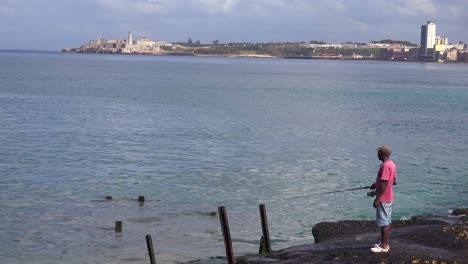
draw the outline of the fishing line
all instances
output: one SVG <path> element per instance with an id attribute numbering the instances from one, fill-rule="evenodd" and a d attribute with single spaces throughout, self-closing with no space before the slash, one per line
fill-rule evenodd
<path id="1" fill-rule="evenodd" d="M 366 186 L 364 187 L 360 187 L 348 189 L 344 189 L 333 191 L 321 193 L 307 195 L 291 197 L 282 199 L 281 201 L 290 200 L 301 198 L 309 197 L 314 196 L 330 194 L 335 193 L 351 191 L 365 189 L 370 189 L 371 186 Z"/>

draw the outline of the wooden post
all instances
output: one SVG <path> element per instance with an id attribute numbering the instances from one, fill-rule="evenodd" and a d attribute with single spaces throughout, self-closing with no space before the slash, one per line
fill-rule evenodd
<path id="1" fill-rule="evenodd" d="M 261 220 L 262 232 L 265 242 L 264 240 L 266 252 L 268 254 L 272 253 L 271 252 L 271 245 L 269 233 L 267 217 L 265 205 L 260 203 L 259 208 Z"/>
<path id="2" fill-rule="evenodd" d="M 151 264 L 156 264 L 155 255 L 153 246 L 152 239 L 150 234 L 147 234 L 146 237 L 147 246 L 149 255 L 150 261 Z"/>
<path id="3" fill-rule="evenodd" d="M 262 254 L 263 250 L 264 252 L 265 245 L 265 241 L 264 236 L 261 236 L 259 248 L 259 253 L 257 254 Z"/>
<path id="4" fill-rule="evenodd" d="M 123 228 L 122 223 L 122 221 L 116 221 L 115 224 L 115 232 L 118 233 L 122 233 Z"/>
<path id="5" fill-rule="evenodd" d="M 218 207 L 218 210 L 221 226 L 222 231 L 224 239 L 224 243 L 226 252 L 227 262 L 229 264 L 235 264 L 235 257 L 233 252 L 232 243 L 227 216 L 226 209 L 223 205 L 222 207 Z"/>

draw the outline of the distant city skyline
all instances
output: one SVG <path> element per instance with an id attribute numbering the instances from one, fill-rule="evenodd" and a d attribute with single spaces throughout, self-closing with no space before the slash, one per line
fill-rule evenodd
<path id="1" fill-rule="evenodd" d="M 391 0 L 383 1 L 363 0 L 359 1 L 337 0 L 320 1 L 300 0 L 82 0 L 78 1 L 62 0 L 39 1 L 35 0 L 1 0 L 0 5 L 0 49 L 57 50 L 68 47 L 76 47 L 94 38 L 126 39 L 128 30 L 133 30 L 134 39 L 146 36 L 154 40 L 173 42 L 185 41 L 189 38 L 207 43 L 217 40 L 222 43 L 231 42 L 290 42 L 316 40 L 334 43 L 350 41 L 355 42 L 366 42 L 384 39 L 406 40 L 416 44 L 420 44 L 421 25 L 429 21 L 437 22 L 437 35 L 448 38 L 450 42 L 468 41 L 468 32 L 465 28 L 468 23 L 468 0 Z"/>

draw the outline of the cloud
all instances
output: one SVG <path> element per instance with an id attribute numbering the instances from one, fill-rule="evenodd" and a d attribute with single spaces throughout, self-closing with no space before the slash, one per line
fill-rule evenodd
<path id="1" fill-rule="evenodd" d="M 433 17 L 437 12 L 437 8 L 435 2 L 430 0 L 417 0 L 407 1 L 401 0 L 396 2 L 397 6 L 397 9 L 400 14 L 404 16 L 415 16 L 424 15 L 429 17 Z"/>
<path id="2" fill-rule="evenodd" d="M 17 0 L 3 0 L 1 4 L 0 2 L 0 15 L 8 16 L 12 16 L 16 14 L 17 11 L 20 7 L 19 1 Z"/>
<path id="3" fill-rule="evenodd" d="M 184 1 L 176 0 L 98 0 L 99 5 L 104 9 L 121 14 L 166 14 L 168 15 L 205 13 L 210 14 L 220 14 L 229 13 L 235 6 L 242 1 L 236 0 L 188 0 Z"/>
<path id="4" fill-rule="evenodd" d="M 103 8 L 112 12 L 123 14 L 139 13 L 140 14 L 160 14 L 175 15 L 180 14 L 203 15 L 272 15 L 278 12 L 295 10 L 298 11 L 305 7 L 311 6 L 309 2 L 304 0 L 183 0 L 185 1 L 177 0 L 97 0 L 98 4 Z"/>
<path id="5" fill-rule="evenodd" d="M 170 4 L 175 1 L 154 0 L 98 0 L 97 3 L 105 10 L 121 14 L 155 14 L 161 13 L 168 9 L 167 8 Z"/>
<path id="6" fill-rule="evenodd" d="M 437 10 L 459 5 L 463 0 L 444 1 L 440 0 L 395 0 L 377 1 L 365 0 L 359 1 L 337 0 L 317 1 L 301 0 L 176 0 L 142 1 L 117 0 L 124 7 L 119 10 L 121 16 L 128 17 L 129 21 L 136 20 L 139 15 L 154 15 L 145 17 L 155 25 L 161 25 L 183 35 L 206 40 L 220 38 L 226 41 L 264 41 L 301 40 L 313 38 L 329 41 L 349 40 L 364 41 L 381 38 L 392 37 L 415 41 L 419 39 L 419 27 L 427 20 L 432 19 Z M 115 6 L 115 1 L 106 0 L 108 5 Z"/>
<path id="7" fill-rule="evenodd" d="M 368 32 L 370 28 L 370 25 L 366 23 L 359 21 L 351 19 L 351 21 L 350 21 L 354 26 L 356 28 L 360 31 L 363 32 Z"/>
<path id="8" fill-rule="evenodd" d="M 22 45 L 30 45 L 30 39 L 34 39 L 34 45 L 40 46 L 53 45 L 60 48 L 80 44 L 92 38 L 100 37 L 113 38 L 124 38 L 128 29 L 134 29 L 135 36 L 146 35 L 158 40 L 177 41 L 187 40 L 189 36 L 207 43 L 218 38 L 221 42 L 238 41 L 293 41 L 322 40 L 328 42 L 353 41 L 363 42 L 391 37 L 398 39 L 419 42 L 420 26 L 428 20 L 436 21 L 439 34 L 453 40 L 468 40 L 468 33 L 464 28 L 468 22 L 467 13 L 468 1 L 464 0 L 325 0 L 83 0 L 77 1 L 65 0 L 0 0 L 0 24 L 9 26 L 0 28 L 0 47 Z"/>
<path id="9" fill-rule="evenodd" d="M 200 9 L 209 13 L 214 14 L 219 13 L 226 14 L 231 12 L 235 6 L 236 5 L 237 5 L 239 1 L 233 0 L 198 0 L 197 2 L 199 3 L 202 8 Z"/>

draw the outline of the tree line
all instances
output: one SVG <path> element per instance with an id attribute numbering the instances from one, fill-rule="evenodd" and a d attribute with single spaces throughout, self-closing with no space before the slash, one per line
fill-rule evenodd
<path id="1" fill-rule="evenodd" d="M 193 42 L 190 37 L 187 42 L 180 42 L 176 43 L 171 47 L 162 47 L 165 51 L 170 52 L 191 53 L 197 55 L 215 55 L 219 56 L 232 55 L 268 55 L 276 57 L 306 57 L 319 56 L 325 54 L 331 54 L 347 56 L 355 54 L 364 56 L 377 55 L 380 49 L 376 48 L 337 48 L 333 47 L 321 48 L 322 47 L 312 48 L 305 42 L 276 42 L 262 43 L 240 42 L 234 42 L 221 44 L 218 40 L 214 40 L 211 44 L 203 44 L 198 41 Z M 311 41 L 310 44 L 325 44 L 324 42 L 316 41 Z"/>

